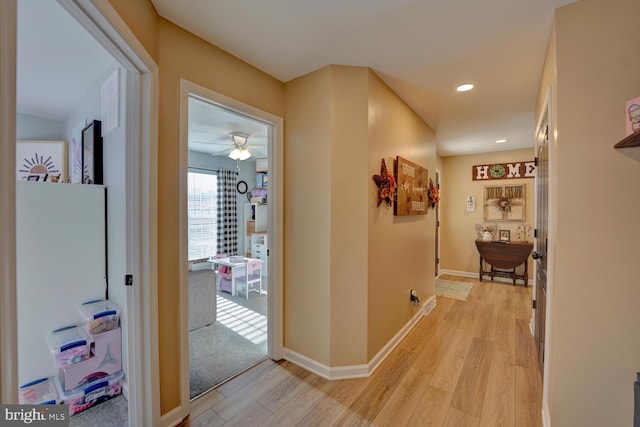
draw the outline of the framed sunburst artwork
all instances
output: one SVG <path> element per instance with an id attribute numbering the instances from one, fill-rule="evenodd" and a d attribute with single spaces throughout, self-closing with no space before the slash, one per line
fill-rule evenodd
<path id="1" fill-rule="evenodd" d="M 52 179 L 61 182 L 66 180 L 67 174 L 67 143 L 64 141 L 17 141 L 16 146 L 16 180 L 35 180 L 35 176 L 39 177 L 38 181 L 51 181 Z"/>

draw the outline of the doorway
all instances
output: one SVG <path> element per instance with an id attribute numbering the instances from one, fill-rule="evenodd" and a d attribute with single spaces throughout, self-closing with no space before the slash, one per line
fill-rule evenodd
<path id="1" fill-rule="evenodd" d="M 193 399 L 267 358 L 267 326 L 268 274 L 266 249 L 268 245 L 267 211 L 268 169 L 260 166 L 268 161 L 269 125 L 194 96 L 188 99 L 187 245 L 188 279 L 189 380 L 190 398 Z M 249 266 L 256 267 L 247 284 L 245 275 Z M 243 261 L 235 265 L 229 261 L 238 255 Z"/>
<path id="2" fill-rule="evenodd" d="M 134 277 L 134 287 L 124 289 L 122 296 L 128 316 L 127 324 L 122 326 L 129 343 L 123 355 L 128 360 L 129 370 L 125 387 L 129 401 L 129 425 L 156 425 L 159 418 L 157 375 L 158 362 L 156 357 L 157 339 L 150 331 L 156 322 L 155 295 L 151 286 L 156 277 L 156 255 L 150 242 L 156 241 L 155 186 L 151 179 L 155 174 L 156 164 L 147 160 L 156 158 L 153 125 L 158 120 L 150 102 L 156 95 L 154 81 L 157 77 L 157 67 L 147 53 L 136 44 L 136 39 L 113 9 L 107 4 L 96 5 L 75 0 L 58 0 L 59 4 L 92 36 L 114 57 L 125 72 L 121 81 L 129 90 L 126 103 L 131 108 L 124 110 L 122 118 L 126 124 L 124 139 L 138 142 L 125 144 L 123 161 L 126 174 L 122 176 L 125 188 L 121 206 L 127 231 L 126 239 L 126 268 Z M 15 156 L 16 122 L 15 97 L 8 95 L 16 92 L 15 71 L 7 74 L 6 69 L 16 69 L 16 57 L 10 53 L 17 44 L 15 31 L 17 20 L 15 0 L 2 1 L 3 23 L 0 27 L 1 54 L 3 66 L 0 70 L 3 93 L 7 94 L 6 100 L 13 104 L 6 103 L 0 112 L 4 131 L 2 137 L 2 157 L 7 161 L 1 173 L 4 181 L 15 187 Z M 1 282 L 2 292 L 2 311 L 7 313 L 0 322 L 0 333 L 4 348 L 17 348 L 15 305 L 15 267 L 7 265 Z M 1 359 L 0 381 L 3 401 L 17 403 L 17 359 L 8 355 Z M 1 217 L 6 228 L 15 229 L 15 191 L 3 192 Z M 0 244 L 4 259 L 11 260 L 15 253 L 15 239 L 3 238 Z"/>
<path id="3" fill-rule="evenodd" d="M 185 408 L 190 408 L 199 396 L 207 396 L 207 391 L 266 358 L 279 359 L 282 352 L 281 265 L 281 184 L 279 178 L 283 124 L 282 119 L 182 79 L 181 84 L 180 133 L 181 197 L 180 219 L 181 267 L 181 307 L 183 314 L 181 332 L 182 353 L 181 376 L 183 386 L 182 399 Z M 228 197 L 226 213 L 215 218 L 218 238 L 222 232 L 227 234 L 205 258 L 188 260 L 186 255 L 189 250 L 189 200 L 187 178 L 191 174 L 214 174 L 218 183 L 216 197 Z M 231 267 L 225 265 L 231 255 L 259 261 L 262 281 L 250 287 L 239 281 L 231 288 Z M 194 293 L 204 292 L 215 309 L 204 322 L 195 323 L 194 310 L 201 311 Z M 239 368 L 225 369 L 224 359 L 234 363 L 243 358 L 250 361 Z M 198 364 L 208 366 L 208 382 L 193 371 Z M 246 149 L 251 157 L 235 156 L 235 149 Z M 244 345 L 244 350 L 235 354 L 233 342 Z M 212 338 L 205 338 L 206 347 L 195 348 L 209 332 Z M 208 262 L 213 255 L 222 257 L 218 262 Z M 212 341 L 221 337 L 221 345 Z M 198 125 L 199 121 L 207 126 Z"/>

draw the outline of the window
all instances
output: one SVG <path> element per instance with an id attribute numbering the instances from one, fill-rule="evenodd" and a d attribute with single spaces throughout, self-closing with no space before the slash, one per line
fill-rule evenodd
<path id="1" fill-rule="evenodd" d="M 217 176 L 212 174 L 204 173 L 188 172 L 188 260 L 191 261 L 208 258 L 216 253 L 217 239 Z"/>

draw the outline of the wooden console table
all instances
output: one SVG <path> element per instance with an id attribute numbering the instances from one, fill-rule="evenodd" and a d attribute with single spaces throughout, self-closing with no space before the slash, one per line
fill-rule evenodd
<path id="1" fill-rule="evenodd" d="M 482 281 L 485 275 L 490 275 L 492 282 L 495 276 L 511 278 L 515 286 L 518 279 L 523 280 L 525 287 L 528 285 L 528 264 L 527 259 L 533 248 L 533 243 L 521 242 L 504 242 L 476 240 L 476 246 L 480 254 L 479 280 Z M 524 265 L 524 272 L 521 276 L 516 270 L 520 265 Z M 490 270 L 484 270 L 484 261 L 491 266 Z"/>

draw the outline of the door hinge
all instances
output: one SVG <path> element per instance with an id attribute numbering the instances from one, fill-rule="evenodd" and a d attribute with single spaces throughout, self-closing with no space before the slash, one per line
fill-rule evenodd
<path id="1" fill-rule="evenodd" d="M 439 264 L 440 262 L 440 258 L 436 258 L 436 264 Z"/>
<path id="2" fill-rule="evenodd" d="M 125 286 L 133 286 L 133 275 L 131 274 L 126 274 L 125 277 Z"/>
<path id="3" fill-rule="evenodd" d="M 440 221 L 436 221 L 436 226 L 439 227 L 440 227 Z"/>
<path id="4" fill-rule="evenodd" d="M 532 303 L 532 309 L 536 309 L 537 306 L 536 301 L 537 300 L 533 300 Z"/>
<path id="5" fill-rule="evenodd" d="M 268 248 L 267 250 L 267 256 L 271 255 L 270 254 L 270 250 Z"/>
<path id="6" fill-rule="evenodd" d="M 538 229 L 534 229 L 534 238 L 538 238 Z"/>
<path id="7" fill-rule="evenodd" d="M 538 166 L 539 162 L 538 157 L 535 157 L 534 160 L 534 165 L 537 166 Z"/>

